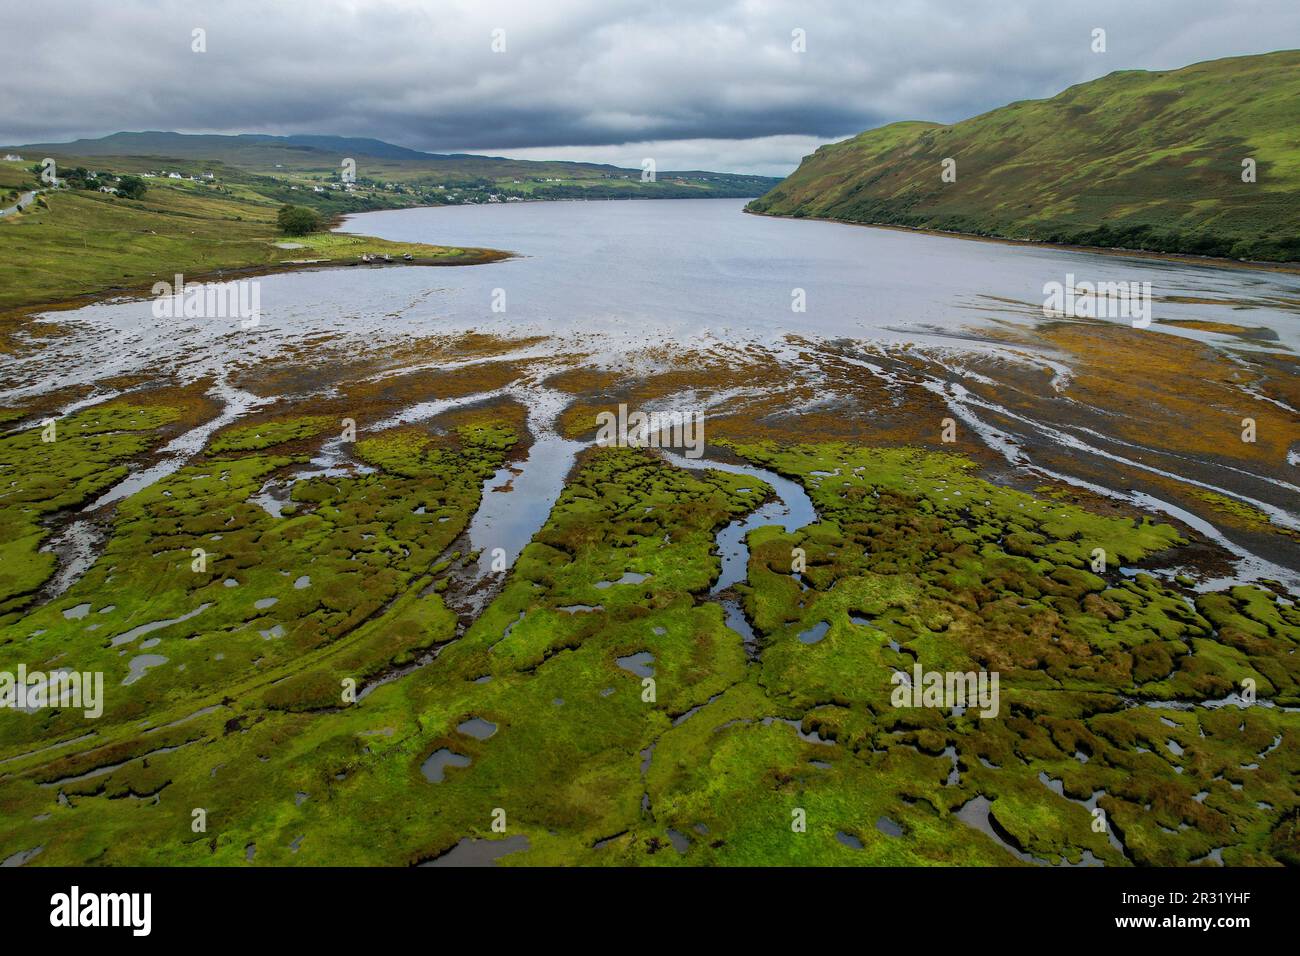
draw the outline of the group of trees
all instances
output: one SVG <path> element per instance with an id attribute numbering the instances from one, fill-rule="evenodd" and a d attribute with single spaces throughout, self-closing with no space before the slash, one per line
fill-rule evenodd
<path id="1" fill-rule="evenodd" d="M 128 175 L 117 177 L 108 173 L 97 173 L 80 166 L 69 168 L 59 170 L 59 178 L 71 188 L 87 190 L 94 190 L 104 187 L 114 188 L 121 197 L 138 200 L 142 198 L 149 187 L 142 177 Z M 39 163 L 32 167 L 32 172 L 40 179 L 44 169 Z"/>
<path id="2" fill-rule="evenodd" d="M 118 194 L 126 198 L 139 200 L 143 197 L 148 187 L 145 181 L 140 176 L 121 176 L 116 185 Z"/>
<path id="3" fill-rule="evenodd" d="M 288 235 L 301 236 L 317 231 L 322 228 L 323 221 L 320 215 L 314 210 L 307 207 L 286 204 L 279 209 L 277 216 L 277 223 L 282 232 Z"/>

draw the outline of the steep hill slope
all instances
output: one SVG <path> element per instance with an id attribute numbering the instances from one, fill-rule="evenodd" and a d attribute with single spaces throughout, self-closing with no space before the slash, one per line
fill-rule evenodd
<path id="1" fill-rule="evenodd" d="M 1269 260 L 1300 260 L 1300 50 L 1204 62 L 1167 72 L 1122 71 L 1068 89 L 1051 99 L 1019 102 L 949 126 L 920 122 L 894 123 L 818 149 L 785 181 L 749 206 L 752 212 L 939 229 L 988 236 Z M 956 182 L 942 181 L 944 159 L 956 160 Z M 1245 159 L 1255 160 L 1256 182 L 1242 182 Z"/>

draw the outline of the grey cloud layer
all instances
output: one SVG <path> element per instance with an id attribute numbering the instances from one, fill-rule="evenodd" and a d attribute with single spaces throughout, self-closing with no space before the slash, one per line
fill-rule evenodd
<path id="1" fill-rule="evenodd" d="M 0 43 L 6 78 L 0 86 L 0 142 L 48 140 L 134 129 L 370 135 L 423 149 L 497 152 L 671 141 L 755 141 L 755 164 L 770 165 L 772 144 L 826 140 L 901 118 L 956 120 L 1015 99 L 1049 95 L 1068 85 L 1120 68 L 1170 68 L 1203 59 L 1300 45 L 1300 5 L 1291 0 L 1100 0 L 1088 4 L 1016 0 L 929 0 L 709 3 L 698 0 L 551 0 L 527 3 L 360 0 L 177 2 L 173 0 L 46 0 L 14 10 Z M 1094 26 L 1108 30 L 1108 53 L 1095 55 L 1088 44 Z M 191 30 L 206 29 L 207 53 L 191 52 Z M 791 30 L 806 30 L 807 53 L 791 52 Z M 491 52 L 492 30 L 504 29 L 506 52 Z M 744 150 L 727 151 L 744 166 Z"/>

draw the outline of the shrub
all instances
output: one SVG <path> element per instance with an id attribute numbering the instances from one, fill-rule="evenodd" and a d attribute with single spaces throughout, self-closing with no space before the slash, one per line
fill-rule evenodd
<path id="1" fill-rule="evenodd" d="M 321 218 L 314 210 L 304 207 L 285 204 L 279 211 L 277 215 L 277 222 L 280 229 L 287 235 L 301 236 L 319 230 L 322 225 Z"/>
<path id="2" fill-rule="evenodd" d="M 131 199 L 141 199 L 147 191 L 148 186 L 142 178 L 135 176 L 121 176 L 116 187 L 119 195 Z"/>

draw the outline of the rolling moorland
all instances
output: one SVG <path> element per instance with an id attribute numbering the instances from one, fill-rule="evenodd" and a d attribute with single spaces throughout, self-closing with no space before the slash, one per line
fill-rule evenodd
<path id="1" fill-rule="evenodd" d="M 1072 87 L 1050 99 L 1018 102 L 951 125 L 917 121 L 894 123 L 816 150 L 788 179 L 749 206 L 750 212 L 949 231 L 980 236 L 1268 261 L 1300 261 L 1300 149 L 1295 134 L 1300 125 L 1300 50 L 1203 62 L 1170 72 L 1122 71 Z M 956 159 L 956 182 L 942 181 L 942 164 L 946 158 Z M 1243 182 L 1243 159 L 1256 161 L 1256 182 Z"/>

